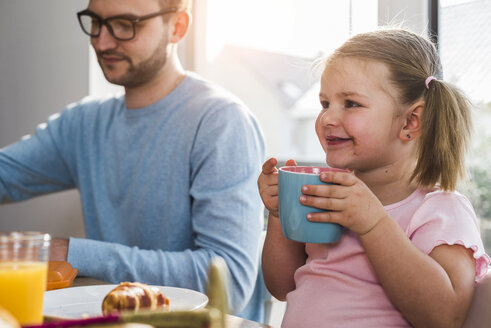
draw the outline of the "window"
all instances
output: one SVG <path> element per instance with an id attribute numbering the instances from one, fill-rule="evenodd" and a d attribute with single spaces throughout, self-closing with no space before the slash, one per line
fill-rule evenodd
<path id="1" fill-rule="evenodd" d="M 196 48 L 197 56 L 196 70 L 206 77 L 217 82 L 240 97 L 252 110 L 262 125 L 266 141 L 267 154 L 282 160 L 293 157 L 298 161 L 323 162 L 324 156 L 314 131 L 315 118 L 320 108 L 318 101 L 319 84 L 313 65 L 314 58 L 331 51 L 352 34 L 376 28 L 378 21 L 378 0 L 327 1 L 323 0 L 251 0 L 245 1 L 209 0 L 204 2 L 195 2 L 196 17 L 195 26 L 196 41 L 201 45 Z M 200 21 L 200 17 L 206 17 L 205 21 Z"/>
<path id="2" fill-rule="evenodd" d="M 423 1 L 391 0 L 348 0 L 344 1 L 330 0 L 256 0 L 240 1 L 218 0 L 195 0 L 194 29 L 191 42 L 195 55 L 192 68 L 200 74 L 220 84 L 243 100 L 256 115 L 264 131 L 267 156 L 276 156 L 280 162 L 292 157 L 300 163 L 324 163 L 324 155 L 314 131 L 314 122 L 320 107 L 318 100 L 319 84 L 319 72 L 313 66 L 314 59 L 331 51 L 352 34 L 375 29 L 379 25 L 392 25 L 408 27 L 416 32 L 421 33 L 426 30 L 427 14 L 427 3 Z"/>
<path id="3" fill-rule="evenodd" d="M 488 58 L 491 51 L 491 4 L 490 0 L 440 0 L 439 10 L 439 31 L 438 35 L 440 52 L 444 73 L 444 78 L 460 87 L 471 99 L 475 107 L 474 118 L 474 130 L 473 141 L 468 160 L 468 168 L 470 181 L 459 188 L 471 201 L 480 220 L 482 235 L 486 250 L 491 251 L 491 133 L 490 127 L 491 123 L 491 63 Z"/>

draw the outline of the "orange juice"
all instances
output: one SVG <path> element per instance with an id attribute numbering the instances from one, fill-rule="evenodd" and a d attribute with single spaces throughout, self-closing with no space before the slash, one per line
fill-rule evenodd
<path id="1" fill-rule="evenodd" d="M 0 264 L 0 305 L 9 311 L 22 325 L 37 324 L 42 323 L 43 317 L 42 313 L 43 309 L 43 298 L 46 287 L 47 271 L 47 262 L 9 261 L 2 261 Z"/>

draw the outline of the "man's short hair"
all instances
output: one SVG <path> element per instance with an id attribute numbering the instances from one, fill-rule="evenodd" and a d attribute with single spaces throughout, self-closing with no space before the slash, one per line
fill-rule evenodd
<path id="1" fill-rule="evenodd" d="M 192 5 L 192 0 L 160 0 L 161 7 L 164 9 L 165 8 L 171 8 L 173 7 L 178 9 L 179 10 L 189 10 L 190 12 Z"/>

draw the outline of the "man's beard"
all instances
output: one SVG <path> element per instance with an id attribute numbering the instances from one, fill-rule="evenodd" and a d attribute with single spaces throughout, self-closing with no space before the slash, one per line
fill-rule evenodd
<path id="1" fill-rule="evenodd" d="M 109 82 L 129 88 L 137 87 L 151 81 L 165 64 L 167 59 L 167 51 L 166 47 L 167 43 L 163 38 L 159 46 L 154 51 L 151 56 L 137 65 L 133 65 L 132 59 L 124 54 L 111 50 L 97 53 L 98 60 L 101 67 L 106 78 Z M 119 77 L 110 79 L 106 73 L 106 69 L 109 71 L 113 69 L 110 64 L 104 68 L 101 64 L 101 60 L 99 58 L 104 55 L 113 55 L 118 56 L 127 61 L 129 65 L 129 67 L 123 75 Z"/>

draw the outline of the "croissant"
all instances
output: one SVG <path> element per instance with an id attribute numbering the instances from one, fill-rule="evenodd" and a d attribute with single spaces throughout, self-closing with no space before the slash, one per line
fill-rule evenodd
<path id="1" fill-rule="evenodd" d="M 12 314 L 0 305 L 0 328 L 19 328 L 21 327 L 19 323 L 16 318 L 14 318 Z"/>
<path id="2" fill-rule="evenodd" d="M 152 310 L 150 309 L 169 310 L 170 300 L 161 292 L 159 288 L 136 282 L 122 282 L 106 295 L 102 303 L 102 311 L 104 315 L 114 311 L 124 311 L 131 310 L 136 312 L 141 309 Z"/>

